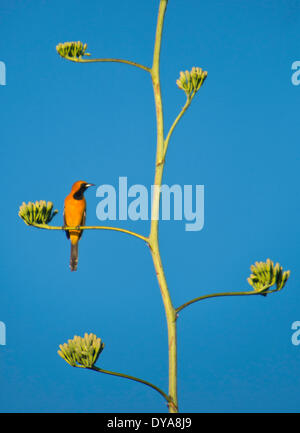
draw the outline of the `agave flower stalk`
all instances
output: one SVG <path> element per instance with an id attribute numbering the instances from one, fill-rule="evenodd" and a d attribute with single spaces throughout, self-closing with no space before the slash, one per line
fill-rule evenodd
<path id="1" fill-rule="evenodd" d="M 257 262 L 251 266 L 251 273 L 247 281 L 253 290 L 220 292 L 203 295 L 188 301 L 176 308 L 173 304 L 162 261 L 159 244 L 159 216 L 161 193 L 161 188 L 167 152 L 171 137 L 178 123 L 205 82 L 207 77 L 207 71 L 195 66 L 190 70 L 181 71 L 176 83 L 180 90 L 184 91 L 187 100 L 165 136 L 164 128 L 163 105 L 161 90 L 160 69 L 160 55 L 164 21 L 168 0 L 160 0 L 157 21 L 152 66 L 150 67 L 129 60 L 105 58 L 84 58 L 91 55 L 86 52 L 87 44 L 80 41 L 60 43 L 56 48 L 59 55 L 69 61 L 80 63 L 103 62 L 115 62 L 134 66 L 149 73 L 153 88 L 156 116 L 156 129 L 157 133 L 156 146 L 156 155 L 154 171 L 154 192 L 152 200 L 152 211 L 149 235 L 145 236 L 122 228 L 101 226 L 55 227 L 48 224 L 58 211 L 54 211 L 52 202 L 23 203 L 19 211 L 19 215 L 27 225 L 50 230 L 85 229 L 109 230 L 126 233 L 143 241 L 149 246 L 165 310 L 168 338 L 168 351 L 169 363 L 168 368 L 169 388 L 167 393 L 151 383 L 136 377 L 101 369 L 102 368 L 94 366 L 104 348 L 102 341 L 93 334 L 86 334 L 82 337 L 77 336 L 60 346 L 59 354 L 66 362 L 74 367 L 79 367 L 133 380 L 149 386 L 160 393 L 166 400 L 171 413 L 178 413 L 177 378 L 177 320 L 180 312 L 189 306 L 202 300 L 218 297 L 267 295 L 282 290 L 290 275 L 290 271 L 285 271 L 277 262 L 276 266 L 269 258 L 264 262 Z"/>

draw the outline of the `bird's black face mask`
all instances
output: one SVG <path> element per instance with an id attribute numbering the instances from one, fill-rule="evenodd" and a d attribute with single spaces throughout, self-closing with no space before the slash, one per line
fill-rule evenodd
<path id="1" fill-rule="evenodd" d="M 88 183 L 83 183 L 79 186 L 81 187 L 74 193 L 73 197 L 77 200 L 81 200 L 83 199 L 83 195 L 87 188 L 91 187 L 89 186 L 94 186 L 94 184 Z"/>

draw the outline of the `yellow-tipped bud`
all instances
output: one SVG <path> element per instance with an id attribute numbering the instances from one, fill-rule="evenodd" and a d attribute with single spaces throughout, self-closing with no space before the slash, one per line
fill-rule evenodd
<path id="1" fill-rule="evenodd" d="M 87 46 L 86 42 L 84 45 L 81 41 L 76 41 L 78 42 L 71 42 L 59 43 L 56 47 L 56 49 L 59 55 L 64 58 L 75 59 L 81 58 L 81 57 L 85 55 L 89 56 L 91 54 L 87 53 L 86 52 Z"/>
<path id="2" fill-rule="evenodd" d="M 290 271 L 286 271 L 284 272 L 282 267 L 277 262 L 274 267 L 274 263 L 269 259 L 265 262 L 255 262 L 255 264 L 250 267 L 252 273 L 247 280 L 250 285 L 255 289 L 253 290 L 260 292 L 265 295 L 269 292 L 278 291 L 282 289 L 285 285 L 290 275 Z M 276 284 L 276 288 L 270 291 L 268 290 Z"/>
<path id="3" fill-rule="evenodd" d="M 76 336 L 72 339 L 68 340 L 68 343 L 65 343 L 59 346 L 60 349 L 58 353 L 67 363 L 74 367 L 91 368 L 93 367 L 99 356 L 104 348 L 104 345 L 100 338 L 97 338 L 96 334 L 92 334 L 85 333 L 84 337 Z"/>
<path id="4" fill-rule="evenodd" d="M 19 213 L 18 214 L 23 220 L 27 225 L 38 224 L 48 224 L 58 212 L 58 210 L 53 210 L 53 203 L 51 202 L 46 203 L 46 201 L 41 200 L 34 203 L 30 202 L 27 203 L 23 202 L 19 209 Z"/>
<path id="5" fill-rule="evenodd" d="M 200 88 L 205 80 L 207 76 L 207 71 L 203 71 L 201 68 L 197 67 L 193 67 L 190 71 L 186 70 L 185 72 L 181 71 L 179 79 L 176 82 L 177 86 L 181 89 L 185 91 L 187 97 L 193 97 Z"/>

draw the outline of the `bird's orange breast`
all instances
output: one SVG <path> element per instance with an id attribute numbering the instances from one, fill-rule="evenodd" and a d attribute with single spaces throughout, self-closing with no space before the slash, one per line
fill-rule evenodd
<path id="1" fill-rule="evenodd" d="M 66 197 L 64 205 L 65 224 L 68 226 L 72 226 L 72 227 L 81 225 L 85 210 L 86 210 L 86 201 L 84 197 L 80 200 L 78 200 L 74 199 L 73 194 L 70 194 Z"/>
<path id="2" fill-rule="evenodd" d="M 64 205 L 64 217 L 65 225 L 70 227 L 74 227 L 84 225 L 84 218 L 86 207 L 86 202 L 84 196 L 81 200 L 76 200 L 73 196 L 73 192 L 66 197 Z M 70 230 L 69 232 L 71 243 L 77 243 L 80 238 L 82 231 L 78 230 Z"/>

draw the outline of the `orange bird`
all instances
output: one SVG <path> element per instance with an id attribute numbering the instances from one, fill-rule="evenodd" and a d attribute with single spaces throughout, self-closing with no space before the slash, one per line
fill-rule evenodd
<path id="1" fill-rule="evenodd" d="M 64 225 L 71 227 L 77 227 L 85 225 L 86 215 L 86 201 L 84 197 L 84 193 L 87 188 L 94 185 L 94 184 L 82 181 L 78 181 L 73 184 L 70 194 L 65 198 L 64 205 Z M 76 271 L 78 262 L 78 243 L 82 235 L 82 230 L 65 230 L 67 238 L 71 240 L 71 246 L 70 267 L 71 271 Z"/>

